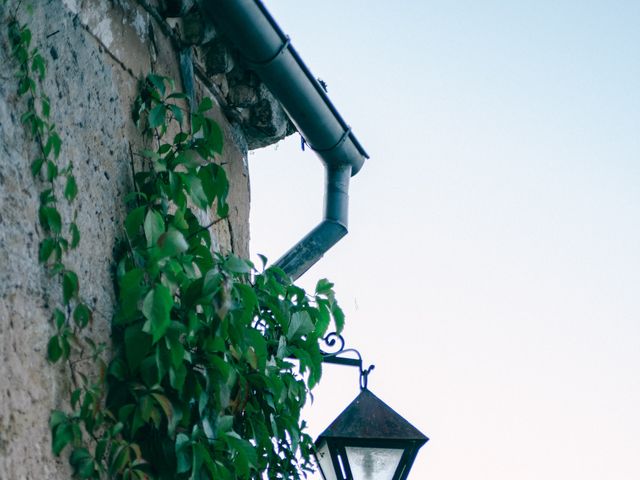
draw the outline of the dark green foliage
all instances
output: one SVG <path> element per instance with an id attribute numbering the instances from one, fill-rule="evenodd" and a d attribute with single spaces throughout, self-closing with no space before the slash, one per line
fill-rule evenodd
<path id="1" fill-rule="evenodd" d="M 299 479 L 311 470 L 312 441 L 300 416 L 309 391 L 320 380 L 322 359 L 318 342 L 333 322 L 339 332 L 345 322 L 329 281 L 320 281 L 313 296 L 293 284 L 279 268 L 257 270 L 249 260 L 212 252 L 212 239 L 207 226 L 199 225 L 198 209 L 217 216 L 213 224 L 227 215 L 228 182 L 224 169 L 214 161 L 223 150 L 223 131 L 207 114 L 214 102 L 205 97 L 194 113 L 184 110 L 185 95 L 175 91 L 172 80 L 154 74 L 146 77 L 132 111 L 136 124 L 150 136 L 154 147 L 141 152 L 147 168 L 135 175 L 136 190 L 127 196 L 129 211 L 125 221 L 122 245 L 115 259 L 117 308 L 113 321 L 113 355 L 108 366 L 101 357 L 106 347 L 81 334 L 94 315 L 82 296 L 79 276 L 65 264 L 65 253 L 79 244 L 81 234 L 75 219 L 66 225 L 58 201 L 74 202 L 79 190 L 70 161 L 61 162 L 62 141 L 50 119 L 51 104 L 39 85 L 47 73 L 44 58 L 31 44 L 31 30 L 10 17 L 7 30 L 18 73 L 17 94 L 26 98 L 22 122 L 40 150 L 31 164 L 31 173 L 45 184 L 40 194 L 39 223 L 43 234 L 38 253 L 39 260 L 60 282 L 62 297 L 52 316 L 54 334 L 48 342 L 47 355 L 51 363 L 66 359 L 74 386 L 70 399 L 70 412 L 53 411 L 50 420 L 53 453 L 58 455 L 68 448 L 69 462 L 76 478 L 159 479 Z M 93 361 L 99 375 L 90 379 L 74 368 L 77 361 Z M 168 141 L 170 131 L 179 131 Z"/>
<path id="2" fill-rule="evenodd" d="M 321 376 L 321 358 L 318 342 L 333 318 L 341 329 L 342 317 L 329 282 L 320 282 L 315 297 L 290 284 L 284 272 L 274 269 L 258 272 L 249 260 L 212 253 L 209 231 L 198 224 L 194 209 L 215 207 L 218 214 L 225 213 L 228 187 L 224 171 L 211 161 L 222 149 L 221 129 L 203 114 L 213 106 L 207 98 L 191 116 L 191 131 L 183 131 L 184 115 L 176 115 L 182 96 L 171 93 L 172 85 L 166 78 L 149 76 L 134 108 L 134 118 L 142 128 L 156 133 L 157 148 L 143 152 L 153 169 L 137 174 L 138 194 L 130 196 L 132 207 L 125 223 L 128 237 L 128 251 L 118 262 L 119 311 L 114 321 L 115 356 L 110 367 L 107 406 L 125 426 L 121 437 L 140 449 L 140 456 L 131 455 L 129 459 L 145 458 L 150 476 L 165 479 L 196 478 L 237 479 L 260 478 L 265 471 L 270 478 L 301 478 L 310 468 L 311 441 L 299 417 L 309 390 Z M 163 143 L 163 136 L 169 129 L 168 121 L 181 127 L 172 144 Z M 129 463 L 123 459 L 115 471 L 123 472 Z"/>

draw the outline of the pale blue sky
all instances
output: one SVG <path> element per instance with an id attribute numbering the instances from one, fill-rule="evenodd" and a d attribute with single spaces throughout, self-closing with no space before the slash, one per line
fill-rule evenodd
<path id="1" fill-rule="evenodd" d="M 425 1 L 383 2 L 274 0 L 266 4 L 313 72 L 328 83 L 330 96 L 371 156 L 351 185 L 350 233 L 300 280 L 309 288 L 322 276 L 333 280 L 347 315 L 346 339 L 377 367 L 370 379 L 371 390 L 432 438 L 418 456 L 411 479 L 537 480 L 542 479 L 640 479 L 640 110 L 640 1 Z M 252 249 L 275 260 L 321 219 L 323 168 L 312 152 L 301 152 L 298 138 L 250 155 L 252 191 Z M 357 394 L 357 373 L 345 367 L 328 366 L 308 416 L 313 435 L 318 434 Z"/>

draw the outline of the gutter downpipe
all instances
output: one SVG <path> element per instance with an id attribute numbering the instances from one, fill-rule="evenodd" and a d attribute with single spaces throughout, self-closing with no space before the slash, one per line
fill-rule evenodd
<path id="1" fill-rule="evenodd" d="M 260 0 L 198 0 L 201 8 L 238 50 L 250 68 L 255 71 L 281 104 L 309 147 L 317 153 L 325 166 L 325 180 L 324 215 L 322 221 L 278 260 L 275 264 L 294 280 L 300 277 L 348 232 L 348 190 L 350 177 L 358 173 L 368 155 L 331 102 L 323 88 L 311 73 L 290 43 L 289 37 L 284 34 Z"/>

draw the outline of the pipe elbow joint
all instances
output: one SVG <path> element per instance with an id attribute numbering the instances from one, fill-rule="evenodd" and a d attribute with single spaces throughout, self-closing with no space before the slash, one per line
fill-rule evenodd
<path id="1" fill-rule="evenodd" d="M 324 220 L 310 232 L 290 250 L 281 257 L 274 265 L 283 270 L 294 281 L 302 275 L 312 266 L 333 246 L 348 233 L 347 226 L 339 222 L 331 220 Z"/>

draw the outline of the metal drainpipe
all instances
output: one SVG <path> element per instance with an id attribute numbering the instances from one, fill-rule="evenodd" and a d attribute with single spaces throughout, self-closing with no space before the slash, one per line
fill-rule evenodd
<path id="1" fill-rule="evenodd" d="M 255 71 L 281 104 L 307 143 L 319 156 L 326 168 L 324 217 L 320 224 L 296 244 L 275 263 L 295 280 L 305 272 L 347 233 L 349 179 L 359 171 L 368 156 L 327 96 L 325 91 L 306 66 L 273 18 L 259 0 L 198 0 L 201 8 L 238 50 L 251 69 Z"/>
<path id="2" fill-rule="evenodd" d="M 312 230 L 277 261 L 275 265 L 281 268 L 294 279 L 298 278 L 320 259 L 323 255 L 327 251 L 348 233 L 348 191 L 351 169 L 351 165 L 341 165 L 339 166 L 326 168 L 324 217 L 323 221 Z"/>

